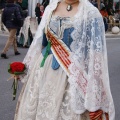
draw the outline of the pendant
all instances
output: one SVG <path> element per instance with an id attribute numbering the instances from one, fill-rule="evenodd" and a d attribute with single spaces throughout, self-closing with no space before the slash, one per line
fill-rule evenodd
<path id="1" fill-rule="evenodd" d="M 72 10 L 72 6 L 69 4 L 68 4 L 66 9 L 68 12 Z"/>

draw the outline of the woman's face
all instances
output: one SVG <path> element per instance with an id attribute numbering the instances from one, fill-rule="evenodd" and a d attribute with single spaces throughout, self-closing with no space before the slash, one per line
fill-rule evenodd
<path id="1" fill-rule="evenodd" d="M 44 11 L 44 6 L 42 4 L 40 7 L 41 12 L 42 11 Z"/>

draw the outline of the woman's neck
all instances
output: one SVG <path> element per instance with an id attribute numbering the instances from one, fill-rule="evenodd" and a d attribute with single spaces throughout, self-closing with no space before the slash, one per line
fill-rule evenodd
<path id="1" fill-rule="evenodd" d="M 62 0 L 63 1 L 59 2 L 57 7 L 54 11 L 54 15 L 56 16 L 65 17 L 73 17 L 77 14 L 78 10 L 78 9 L 79 1 L 78 0 L 75 1 L 78 1 L 78 2 L 74 3 L 76 4 L 68 4 L 64 2 L 66 1 Z M 68 9 L 66 8 L 70 5 L 72 6 L 72 9 Z M 69 1 L 70 1 L 71 0 L 69 0 Z M 73 0 L 72 1 L 73 3 Z"/>
<path id="2" fill-rule="evenodd" d="M 74 4 L 79 2 L 79 0 L 73 0 L 75 1 L 71 0 L 62 0 L 67 4 Z"/>

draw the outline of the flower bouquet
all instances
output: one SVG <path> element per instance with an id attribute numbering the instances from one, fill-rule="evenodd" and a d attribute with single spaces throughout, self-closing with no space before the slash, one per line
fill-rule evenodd
<path id="1" fill-rule="evenodd" d="M 17 91 L 18 84 L 18 80 L 20 80 L 19 75 L 25 74 L 25 70 L 26 70 L 25 64 L 24 64 L 21 62 L 14 62 L 10 64 L 9 63 L 8 71 L 12 76 L 9 80 L 13 78 L 14 79 L 12 87 L 13 89 L 13 100 L 15 100 Z"/>

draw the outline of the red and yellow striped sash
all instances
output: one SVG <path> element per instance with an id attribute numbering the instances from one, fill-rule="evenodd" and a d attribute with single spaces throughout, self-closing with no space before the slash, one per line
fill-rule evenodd
<path id="1" fill-rule="evenodd" d="M 101 110 L 99 110 L 95 112 L 89 112 L 90 120 L 104 120 L 103 118 L 103 114 L 105 114 L 106 119 L 105 120 L 109 120 L 109 117 L 107 113 L 103 113 L 103 111 Z"/>
<path id="2" fill-rule="evenodd" d="M 56 36 L 52 33 L 53 32 L 48 29 L 50 28 L 47 28 L 46 34 L 48 39 L 51 43 L 51 49 L 56 59 L 60 65 L 69 77 L 69 72 L 68 67 L 71 63 L 69 59 L 70 51 L 69 49 L 62 40 L 58 39 L 57 36 Z"/>

